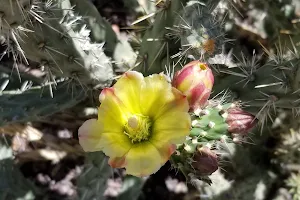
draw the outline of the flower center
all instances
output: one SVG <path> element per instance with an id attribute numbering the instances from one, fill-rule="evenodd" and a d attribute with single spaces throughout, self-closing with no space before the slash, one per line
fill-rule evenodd
<path id="1" fill-rule="evenodd" d="M 129 117 L 126 124 L 125 125 L 125 129 L 124 133 L 131 139 L 132 143 L 140 142 L 148 139 L 150 135 L 151 121 L 149 117 L 147 116 L 142 115 L 138 114 L 136 114 Z"/>

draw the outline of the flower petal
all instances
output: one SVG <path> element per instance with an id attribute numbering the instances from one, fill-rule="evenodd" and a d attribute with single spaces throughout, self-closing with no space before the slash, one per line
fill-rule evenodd
<path id="1" fill-rule="evenodd" d="M 132 175 L 141 177 L 150 175 L 157 172 L 160 168 L 165 162 L 162 158 L 160 153 L 158 151 L 155 146 L 154 146 L 149 142 L 143 142 L 145 143 L 140 143 L 133 146 L 130 150 L 126 156 L 126 173 Z"/>
<path id="2" fill-rule="evenodd" d="M 126 114 L 126 109 L 122 103 L 117 97 L 113 89 L 104 89 L 104 91 L 105 97 L 102 98 L 102 102 L 98 110 L 98 119 L 101 124 L 103 128 L 103 132 L 123 132 L 123 127 L 126 122 L 127 117 Z"/>
<path id="3" fill-rule="evenodd" d="M 99 151 L 102 149 L 100 144 L 99 143 L 101 135 L 101 129 L 102 131 L 101 124 L 95 119 L 90 119 L 86 121 L 85 121 L 79 129 L 78 132 L 79 142 L 82 147 L 84 151 L 88 152 Z"/>
<path id="4" fill-rule="evenodd" d="M 155 116 L 153 125 L 152 130 L 152 134 L 150 140 L 153 144 L 155 144 L 157 148 L 161 148 L 167 144 L 176 144 L 184 142 L 186 137 L 189 133 L 191 125 L 191 118 L 188 113 L 189 107 L 188 102 L 185 96 L 177 89 L 173 88 L 172 92 L 174 96 L 174 100 L 166 104 L 158 111 L 156 116 Z"/>
<path id="5" fill-rule="evenodd" d="M 103 147 L 102 148 L 102 150 L 107 156 L 112 157 L 121 157 L 125 155 L 130 149 L 132 146 L 132 144 L 129 138 L 122 132 L 121 133 L 119 132 L 116 133 L 112 132 L 105 132 L 107 133 L 102 133 L 101 139 L 99 142 L 99 146 Z"/>
<path id="6" fill-rule="evenodd" d="M 168 83 L 168 81 L 165 75 L 161 74 L 154 74 L 145 78 L 145 83 L 142 88 L 141 91 L 142 96 L 141 101 L 141 110 L 143 114 L 148 116 L 153 117 L 157 114 L 157 111 L 167 103 L 173 100 L 174 96 L 172 92 L 172 87 L 170 83 Z"/>
<path id="7" fill-rule="evenodd" d="M 186 96 L 181 93 L 183 92 L 181 92 L 175 88 L 172 88 L 172 98 L 161 108 L 156 110 L 156 114 L 153 119 L 154 121 L 160 117 L 160 116 L 165 114 L 166 112 L 170 112 L 174 110 L 181 111 L 187 113 L 189 109 L 189 106 L 188 101 Z"/>
<path id="8" fill-rule="evenodd" d="M 162 165 L 169 160 L 171 155 L 176 151 L 177 146 L 174 144 L 168 144 L 170 145 L 166 145 L 162 147 L 159 147 L 161 148 L 156 147 L 158 150 L 162 158 Z M 152 145 L 156 146 L 155 144 Z"/>
<path id="9" fill-rule="evenodd" d="M 150 141 L 155 144 L 157 144 L 157 148 L 159 148 L 165 145 L 166 143 L 177 144 L 181 143 L 185 141 L 185 137 L 189 135 L 190 130 L 191 126 L 191 120 L 190 116 L 187 112 L 183 112 L 174 108 L 174 109 L 167 111 L 157 119 L 155 121 L 153 125 L 152 131 L 152 135 Z"/>
<path id="10" fill-rule="evenodd" d="M 126 163 L 125 156 L 121 157 L 110 158 L 108 162 L 111 167 L 114 168 L 122 168 L 126 166 Z"/>
<path id="11" fill-rule="evenodd" d="M 141 88 L 143 84 L 144 86 L 144 78 L 142 74 L 138 72 L 134 71 L 129 71 L 124 74 L 117 82 L 113 87 L 114 87 L 116 96 L 122 101 L 124 105 L 130 112 L 135 113 L 139 113 L 140 111 L 140 100 Z"/>
<path id="12" fill-rule="evenodd" d="M 165 130 L 163 131 L 157 132 L 154 134 L 153 135 L 149 141 L 154 144 L 157 148 L 161 148 L 165 146 L 165 145 L 174 144 L 181 144 L 185 142 L 186 141 L 186 137 L 187 135 L 185 130 Z"/>
<path id="13" fill-rule="evenodd" d="M 99 96 L 99 100 L 101 104 L 103 102 L 106 97 L 111 95 L 114 94 L 114 88 L 112 87 L 108 88 L 104 88 L 101 92 Z"/>

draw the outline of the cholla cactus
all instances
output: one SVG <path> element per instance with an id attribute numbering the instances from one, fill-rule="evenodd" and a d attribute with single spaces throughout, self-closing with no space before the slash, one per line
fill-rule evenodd
<path id="1" fill-rule="evenodd" d="M 277 57 L 260 68 L 253 65 L 246 69 L 242 67 L 231 69 L 218 69 L 224 76 L 213 76 L 207 60 L 220 52 L 221 46 L 225 39 L 221 30 L 222 24 L 216 20 L 213 11 L 220 0 L 206 1 L 204 5 L 198 1 L 180 0 L 176 1 L 166 0 L 156 2 L 156 12 L 147 16 L 155 16 L 145 31 L 138 49 L 138 55 L 132 56 L 132 67 L 136 72 L 126 72 L 111 89 L 103 88 L 110 85 L 115 77 L 112 61 L 124 60 L 114 57 L 118 54 L 111 53 L 118 42 L 108 23 L 104 21 L 89 1 L 75 0 L 31 1 L 15 1 L 3 0 L 1 10 L 1 33 L 6 39 L 7 53 L 12 53 L 14 61 L 28 63 L 33 60 L 39 64 L 45 76 L 35 83 L 35 87 L 26 87 L 16 94 L 19 85 L 9 89 L 8 80 L 3 80 L 0 95 L 0 101 L 5 107 L 5 116 L 0 118 L 2 123 L 8 123 L 14 120 L 31 120 L 74 105 L 87 97 L 86 91 L 99 93 L 98 89 L 104 89 L 100 96 L 99 118 L 88 120 L 79 130 L 79 141 L 85 151 L 103 151 L 109 158 L 109 165 L 118 168 L 126 167 L 127 173 L 138 176 L 146 176 L 155 172 L 170 158 L 174 168 L 181 170 L 189 178 L 205 178 L 217 169 L 217 158 L 214 148 L 218 142 L 242 142 L 249 131 L 256 123 L 255 116 L 242 110 L 238 104 L 214 99 L 208 101 L 211 91 L 219 92 L 230 88 L 243 103 L 252 100 L 251 105 L 258 109 L 253 114 L 267 116 L 272 106 L 296 109 L 298 105 L 298 75 L 293 74 L 299 70 L 291 67 L 299 61 L 297 50 L 293 57 L 283 61 Z M 177 69 L 189 63 L 173 77 L 167 78 L 159 73 L 169 68 Z M 40 98 L 37 94 L 43 90 L 45 86 L 49 87 L 50 97 Z M 273 68 L 284 63 L 295 71 L 291 72 L 282 67 Z M 75 99 L 69 92 L 69 87 L 76 95 Z M 14 107 L 14 102 L 18 103 L 18 113 Z M 199 73 L 191 75 L 198 66 Z M 59 88 L 53 93 L 53 86 Z M 186 81 L 186 86 L 178 79 Z M 213 161 L 206 164 L 207 158 Z M 132 52 L 130 45 L 127 52 Z M 23 100 L 30 98 L 30 102 Z"/>
<path id="2" fill-rule="evenodd" d="M 19 2 L 15 1 L 3 1 L 1 4 L 2 35 L 7 39 L 7 52 L 12 53 L 17 63 L 21 58 L 26 64 L 30 60 L 40 63 L 49 76 L 68 77 L 80 81 L 82 85 L 94 84 L 92 85 L 106 84 L 109 79 L 113 76 L 111 63 L 104 53 L 102 48 L 103 44 L 99 43 L 93 43 L 90 38 L 90 32 L 82 16 L 78 15 L 76 9 L 81 9 L 78 5 L 72 10 L 75 1 L 57 1 L 23 1 Z"/>
<path id="3" fill-rule="evenodd" d="M 15 69 L 18 79 L 14 76 L 8 76 L 3 80 L 0 79 L 1 89 L 0 97 L 1 105 L 1 109 L 4 110 L 4 115 L 0 119 L 0 124 L 10 123 L 17 121 L 30 121 L 56 112 L 73 106 L 88 96 L 90 90 L 103 87 L 110 84 L 114 75 L 112 65 L 110 60 L 103 51 L 103 43 L 95 43 L 91 38 L 91 32 L 89 24 L 86 23 L 84 16 L 78 15 L 79 9 L 84 7 L 76 6 L 76 1 L 54 0 L 56 1 L 2 1 L 0 9 L 1 17 L 0 23 L 1 31 L 6 49 L 1 56 L 1 58 L 5 55 L 12 56 L 13 66 L 4 67 L 4 70 L 11 68 Z M 42 76 L 36 77 L 27 75 L 18 71 L 20 63 L 28 64 L 33 62 L 37 62 Z M 92 10 L 93 8 L 90 2 L 84 8 L 89 6 Z M 7 75 L 11 72 L 4 71 Z"/>

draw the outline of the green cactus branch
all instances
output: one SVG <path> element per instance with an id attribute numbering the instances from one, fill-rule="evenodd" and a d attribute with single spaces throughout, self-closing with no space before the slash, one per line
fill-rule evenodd
<path id="1" fill-rule="evenodd" d="M 1 113 L 0 120 L 0 125 L 4 125 L 8 123 L 18 122 L 35 121 L 40 119 L 45 116 L 47 116 L 67 108 L 73 107 L 87 97 L 83 89 L 77 86 L 70 84 L 62 82 L 62 83 L 53 84 L 49 84 L 45 86 L 38 86 L 29 88 L 24 91 L 18 90 L 5 90 L 0 93 L 0 109 Z"/>
<path id="2" fill-rule="evenodd" d="M 22 56 L 24 61 L 31 60 L 40 63 L 42 67 L 49 71 L 56 76 L 73 78 L 75 80 L 80 81 L 80 84 L 96 86 L 102 86 L 110 82 L 113 76 L 113 72 L 110 60 L 104 53 L 102 48 L 103 44 L 98 43 L 93 43 L 89 37 L 90 33 L 83 19 L 85 17 L 76 15 L 69 0 L 59 1 L 59 0 L 48 2 L 17 2 L 7 0 L 6 2 L 2 2 L 1 13 L 2 20 L 8 24 L 3 24 L 3 32 L 7 37 L 11 39 L 9 47 L 14 54 Z"/>
<path id="3" fill-rule="evenodd" d="M 257 63 L 249 62 L 233 68 L 229 68 L 222 66 L 218 66 L 215 75 L 214 93 L 220 93 L 218 92 L 229 90 L 231 95 L 232 99 L 241 101 L 244 105 L 251 106 L 247 110 L 254 114 L 264 123 L 267 117 L 268 118 L 272 119 L 272 115 L 280 108 L 299 112 L 298 111 L 300 107 L 299 82 L 299 69 L 300 59 L 298 51 L 292 48 L 286 52 L 282 46 L 282 52 L 277 52 L 279 55 L 269 54 L 270 60 L 261 66 Z"/>
<path id="4" fill-rule="evenodd" d="M 209 16 L 201 15 L 206 10 L 213 10 L 219 2 L 219 0 L 215 0 L 207 3 L 200 1 L 190 1 L 186 0 L 176 1 L 172 1 L 166 0 L 158 11 L 157 11 L 153 22 L 146 31 L 143 37 L 139 53 L 139 58 L 135 70 L 139 71 L 147 75 L 160 72 L 165 71 L 166 67 L 173 66 L 179 68 L 184 64 L 185 60 L 173 55 L 179 55 L 187 57 L 185 54 L 186 45 L 194 45 L 189 43 L 192 41 L 188 41 L 188 44 L 179 40 L 187 41 L 187 35 L 188 34 L 197 34 L 197 39 L 204 37 L 211 37 L 205 39 L 216 39 L 220 34 L 213 29 L 219 28 L 213 24 L 207 24 L 207 22 L 212 22 Z M 200 15 L 193 19 L 187 19 L 191 10 L 193 10 Z M 204 32 L 200 26 L 203 27 L 203 24 L 211 26 Z M 205 47 L 197 45 L 197 51 L 201 51 Z M 194 55 L 195 59 L 201 58 L 198 55 Z M 195 5 L 195 7 L 190 8 L 191 5 Z M 197 26 L 194 25 L 196 21 Z M 219 41 L 215 42 L 219 44 Z"/>
<path id="5" fill-rule="evenodd" d="M 78 200 L 94 199 L 101 200 L 105 200 L 104 193 L 105 190 L 107 186 L 106 185 L 107 179 L 111 176 L 112 172 L 111 168 L 108 164 L 108 160 L 106 156 L 101 152 L 92 152 L 86 154 L 86 160 L 85 165 L 81 174 L 77 179 L 78 191 Z"/>
<path id="6" fill-rule="evenodd" d="M 96 8 L 92 3 L 88 1 L 76 0 L 71 0 L 71 5 L 75 5 L 74 12 L 79 14 L 80 16 L 84 16 L 83 20 L 84 20 L 89 30 L 91 30 L 90 38 L 92 42 L 99 43 L 104 43 L 104 52 L 108 57 L 112 58 L 113 64 L 116 66 L 117 70 L 121 70 L 125 71 L 129 69 L 135 62 L 136 58 L 136 54 L 133 50 L 128 42 L 124 40 L 119 39 L 113 30 L 110 23 L 103 19 Z"/>

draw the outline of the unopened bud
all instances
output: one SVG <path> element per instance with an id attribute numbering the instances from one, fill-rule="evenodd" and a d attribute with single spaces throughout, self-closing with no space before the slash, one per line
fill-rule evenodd
<path id="1" fill-rule="evenodd" d="M 172 82 L 172 86 L 183 92 L 187 96 L 191 110 L 194 111 L 205 106 L 209 98 L 214 82 L 214 77 L 212 71 L 207 64 L 197 60 L 191 62 L 186 65 L 179 71 L 175 75 Z"/>
<path id="2" fill-rule="evenodd" d="M 202 147 L 198 149 L 193 158 L 194 162 L 192 164 L 193 168 L 196 170 L 199 175 L 206 176 L 210 175 L 218 169 L 218 158 L 216 154 L 207 147 Z"/>
<path id="3" fill-rule="evenodd" d="M 236 107 L 234 108 L 230 108 L 227 110 L 228 114 L 227 119 L 226 117 L 226 122 L 228 125 L 228 131 L 232 133 L 246 134 L 257 124 L 257 120 L 254 115 L 251 114 L 241 109 L 241 108 Z"/>

